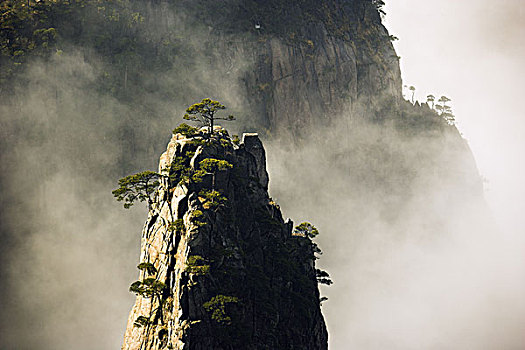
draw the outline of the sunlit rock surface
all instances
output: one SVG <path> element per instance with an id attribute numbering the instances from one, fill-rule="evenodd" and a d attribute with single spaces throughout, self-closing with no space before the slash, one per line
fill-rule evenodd
<path id="1" fill-rule="evenodd" d="M 144 271 L 140 273 L 139 282 L 151 277 L 166 286 L 155 296 L 138 295 L 129 317 L 122 349 L 326 349 L 328 336 L 321 311 L 312 244 L 309 238 L 292 234 L 292 222 L 284 223 L 280 210 L 267 193 L 268 178 L 265 162 L 265 151 L 257 134 L 245 134 L 239 146 L 235 146 L 224 131 L 219 131 L 215 142 L 203 144 L 202 138 L 188 138 L 175 134 L 160 159 L 159 170 L 164 175 L 142 232 L 141 263 L 152 263 L 155 273 Z M 179 184 L 180 176 L 172 165 L 185 163 L 195 175 L 202 161 L 210 158 L 227 161 L 233 167 L 201 175 L 201 181 L 186 181 Z M 205 198 L 208 191 L 217 191 L 224 199 L 214 202 Z"/>

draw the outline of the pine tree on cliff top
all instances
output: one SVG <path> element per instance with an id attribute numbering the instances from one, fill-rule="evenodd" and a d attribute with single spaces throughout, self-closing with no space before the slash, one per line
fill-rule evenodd
<path id="1" fill-rule="evenodd" d="M 196 103 L 186 109 L 186 114 L 184 115 L 184 119 L 198 122 L 202 126 L 206 126 L 208 129 L 208 134 L 210 137 L 213 133 L 214 124 L 215 120 L 224 120 L 231 121 L 236 119 L 232 114 L 226 117 L 219 117 L 215 114 L 220 110 L 226 109 L 227 108 L 218 101 L 215 101 L 209 98 L 204 98 L 200 103 Z"/>

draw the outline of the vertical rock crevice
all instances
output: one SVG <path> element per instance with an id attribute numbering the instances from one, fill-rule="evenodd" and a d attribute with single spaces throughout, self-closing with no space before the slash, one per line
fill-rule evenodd
<path id="1" fill-rule="evenodd" d="M 141 263 L 152 264 L 154 275 L 142 270 L 139 282 L 151 289 L 152 293 L 137 293 L 137 300 L 130 313 L 122 349 L 327 349 L 327 331 L 320 307 L 320 300 L 315 267 L 314 244 L 309 237 L 292 232 L 292 222 L 284 222 L 279 207 L 267 194 L 268 180 L 264 146 L 256 134 L 245 134 L 240 144 L 234 146 L 225 130 L 219 128 L 216 134 L 210 139 L 197 135 L 187 138 L 179 134 L 174 135 L 160 160 L 159 171 L 163 177 L 142 235 Z"/>

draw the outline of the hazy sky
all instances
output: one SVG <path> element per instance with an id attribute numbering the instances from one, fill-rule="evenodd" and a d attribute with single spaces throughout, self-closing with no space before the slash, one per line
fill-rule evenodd
<path id="1" fill-rule="evenodd" d="M 525 201 L 525 169 L 524 162 L 525 140 L 525 121 L 523 110 L 522 83 L 525 77 L 525 2 L 521 0 L 502 0 L 498 1 L 482 0 L 392 0 L 387 2 L 386 26 L 392 34 L 400 38 L 395 44 L 401 63 L 404 84 L 416 86 L 418 98 L 424 101 L 427 94 L 431 93 L 437 96 L 446 95 L 451 98 L 459 129 L 468 141 L 474 153 L 481 175 L 486 178 L 486 197 L 500 222 L 519 234 L 525 232 L 525 218 L 522 214 Z"/>

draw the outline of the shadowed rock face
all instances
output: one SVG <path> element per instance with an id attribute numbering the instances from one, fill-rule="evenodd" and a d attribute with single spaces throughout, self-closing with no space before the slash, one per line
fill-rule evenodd
<path id="1" fill-rule="evenodd" d="M 350 107 L 358 111 L 364 102 L 371 107 L 379 102 L 382 95 L 399 96 L 401 81 L 399 71 L 392 47 L 389 41 L 384 42 L 377 49 L 377 57 L 370 57 L 352 42 L 331 36 L 323 26 L 319 25 L 312 28 L 312 40 L 307 44 L 291 44 L 275 37 L 270 39 L 258 48 L 259 55 L 256 59 L 256 73 L 249 74 L 247 81 L 254 85 L 248 87 L 249 95 L 261 106 L 266 107 L 262 113 L 262 120 L 269 125 L 275 135 L 287 129 L 289 133 L 302 135 L 309 128 L 332 123 L 333 115 L 342 112 L 343 106 Z M 387 35 L 383 27 L 378 27 L 378 35 Z M 384 61 L 382 57 L 391 57 Z"/>
<path id="2" fill-rule="evenodd" d="M 153 281 L 161 287 L 151 294 L 138 292 L 136 302 L 130 314 L 122 349 L 327 349 L 327 333 L 320 306 L 312 242 L 309 238 L 292 234 L 292 223 L 283 221 L 279 208 L 267 194 L 268 177 L 265 164 L 265 151 L 256 133 L 244 135 L 243 142 L 237 147 L 232 144 L 223 130 L 216 139 L 205 144 L 200 137 L 187 139 L 178 134 L 174 135 L 160 161 L 159 170 L 163 177 L 143 230 L 140 262 L 150 264 L 150 268 L 142 271 L 138 282 L 153 286 Z M 210 159 L 225 162 L 214 168 L 205 165 Z"/>
<path id="3" fill-rule="evenodd" d="M 196 32 L 204 32 L 198 47 L 217 80 L 217 89 L 220 95 L 224 82 L 231 82 L 245 99 L 237 108 L 244 110 L 249 109 L 250 123 L 260 128 L 264 127 L 273 135 L 305 136 L 310 128 L 333 123 L 334 116 L 349 108 L 359 115 L 376 108 L 384 96 L 401 98 L 401 77 L 398 58 L 374 2 L 367 0 L 329 0 L 283 1 L 226 0 L 219 2 L 208 0 L 183 0 L 176 4 L 167 6 L 175 6 L 184 23 Z M 178 19 L 170 18 L 170 12 L 146 14 L 167 29 Z"/>

